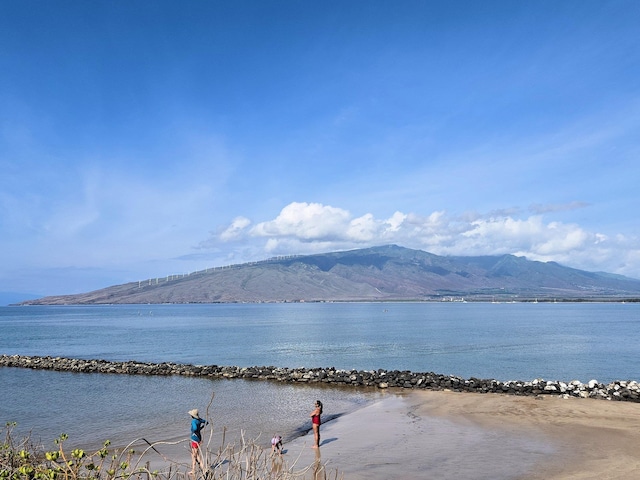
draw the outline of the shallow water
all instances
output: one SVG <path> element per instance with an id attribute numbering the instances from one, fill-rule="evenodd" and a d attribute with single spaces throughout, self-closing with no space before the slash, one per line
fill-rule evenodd
<path id="1" fill-rule="evenodd" d="M 268 445 L 273 433 L 278 432 L 287 440 L 302 434 L 311 428 L 308 416 L 316 399 L 321 399 L 326 406 L 325 419 L 347 414 L 378 398 L 381 393 L 370 390 L 297 386 L 261 381 L 235 380 L 214 380 L 180 377 L 153 377 L 42 371 L 16 368 L 0 368 L 0 383 L 3 393 L 0 411 L 0 420 L 18 422 L 17 433 L 24 434 L 29 431 L 45 445 L 53 446 L 53 439 L 63 433 L 69 434 L 69 444 L 97 448 L 106 440 L 121 446 L 138 438 L 144 438 L 152 442 L 172 442 L 185 440 L 189 432 L 190 418 L 186 411 L 196 407 L 210 422 L 217 435 L 225 428 L 228 439 L 233 440 L 243 431 L 247 439 L 259 439 L 259 443 Z"/>

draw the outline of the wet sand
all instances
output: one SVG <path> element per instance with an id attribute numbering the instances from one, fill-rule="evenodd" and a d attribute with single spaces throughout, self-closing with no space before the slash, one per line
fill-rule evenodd
<path id="1" fill-rule="evenodd" d="M 320 452 L 310 447 L 313 443 L 312 433 L 285 443 L 284 461 L 296 470 L 311 464 L 322 465 L 333 479 L 336 471 L 343 473 L 345 480 L 375 479 L 504 479 L 535 480 L 619 479 L 638 478 L 640 474 L 640 404 L 591 399 L 563 398 L 548 396 L 534 397 L 446 392 L 413 392 L 405 395 L 390 394 L 378 402 L 322 426 Z M 325 405 L 325 413 L 330 410 L 330 405 Z"/>

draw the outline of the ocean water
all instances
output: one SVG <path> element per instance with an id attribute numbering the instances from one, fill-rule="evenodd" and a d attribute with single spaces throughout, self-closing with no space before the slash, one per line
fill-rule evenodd
<path id="1" fill-rule="evenodd" d="M 379 303 L 328 303 L 324 304 L 255 304 L 37 307 L 0 307 L 0 354 L 43 355 L 99 359 L 227 365 L 406 370 L 505 380 L 598 380 L 602 382 L 627 379 L 640 380 L 640 304 L 599 304 Z M 0 421 L 18 421 L 17 433 L 31 432 L 46 445 L 65 432 L 73 444 L 98 448 L 106 438 L 124 443 L 143 437 L 152 442 L 178 442 L 165 448 L 175 456 L 187 452 L 188 409 L 208 410 L 217 436 L 225 429 L 228 439 L 241 434 L 267 444 L 275 431 L 290 439 L 309 430 L 308 414 L 316 398 L 323 400 L 327 419 L 349 413 L 382 397 L 385 392 L 314 386 L 284 385 L 258 381 L 80 374 L 0 368 Z"/>
<path id="2" fill-rule="evenodd" d="M 495 378 L 501 380 L 528 380 L 536 378 L 587 381 L 594 378 L 603 382 L 619 379 L 640 379 L 640 344 L 634 341 L 640 331 L 640 304 L 519 303 L 509 304 L 473 303 L 327 303 L 323 304 L 253 304 L 35 307 L 0 307 L 0 354 L 46 355 L 123 361 L 128 360 L 247 366 L 318 367 L 428 371 L 465 377 Z"/>

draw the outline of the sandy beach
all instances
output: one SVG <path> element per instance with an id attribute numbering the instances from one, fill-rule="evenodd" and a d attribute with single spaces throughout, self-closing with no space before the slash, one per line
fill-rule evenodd
<path id="1" fill-rule="evenodd" d="M 334 479 L 336 471 L 344 473 L 344 479 L 504 479 L 626 479 L 640 476 L 640 404 L 591 399 L 563 398 L 550 396 L 522 397 L 493 394 L 473 394 L 442 391 L 389 395 L 372 405 L 323 425 L 320 450 L 312 449 L 312 433 L 285 443 L 285 462 L 301 467 L 315 463 L 324 467 Z"/>

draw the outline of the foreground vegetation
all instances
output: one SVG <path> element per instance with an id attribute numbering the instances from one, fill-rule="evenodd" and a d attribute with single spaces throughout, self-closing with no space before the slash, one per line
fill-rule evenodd
<path id="1" fill-rule="evenodd" d="M 242 437 L 239 444 L 222 445 L 215 454 L 203 446 L 199 466 L 194 473 L 190 472 L 190 465 L 173 462 L 162 455 L 156 448 L 159 444 L 147 443 L 148 447 L 139 452 L 130 447 L 145 439 L 138 439 L 122 449 L 110 449 L 110 442 L 106 440 L 99 450 L 92 452 L 65 446 L 68 436 L 62 433 L 54 442 L 55 448 L 49 450 L 33 442 L 30 437 L 15 439 L 13 433 L 16 423 L 7 423 L 4 439 L 0 444 L 0 480 L 114 480 L 118 479 L 145 480 L 252 480 L 262 479 L 277 480 L 337 480 L 342 478 L 337 472 L 329 473 L 324 464 L 318 462 L 302 468 L 297 466 L 295 460 L 291 465 L 281 457 Z M 162 469 L 151 471 L 149 459 L 152 453 L 161 455 L 166 465 Z"/>

